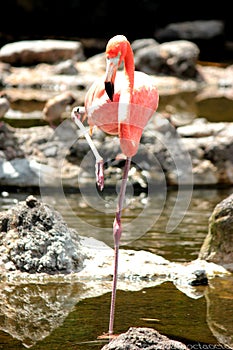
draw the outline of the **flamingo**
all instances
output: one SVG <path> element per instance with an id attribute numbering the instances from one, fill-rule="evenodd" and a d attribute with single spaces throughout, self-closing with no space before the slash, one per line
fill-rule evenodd
<path id="1" fill-rule="evenodd" d="M 157 109 L 159 100 L 158 90 L 154 85 L 150 76 L 142 72 L 135 71 L 134 58 L 133 52 L 130 43 L 124 35 L 116 35 L 109 40 L 106 46 L 106 74 L 102 77 L 97 79 L 90 87 L 85 96 L 84 107 L 75 107 L 72 112 L 72 118 L 84 133 L 96 158 L 96 173 L 97 185 L 101 191 L 104 187 L 103 164 L 103 159 L 99 154 L 90 136 L 86 131 L 80 119 L 87 118 L 91 133 L 94 126 L 96 126 L 105 132 L 111 135 L 118 135 L 122 152 L 126 158 L 115 218 L 113 224 L 114 252 L 114 269 L 112 287 L 110 312 L 108 336 L 113 336 L 113 332 L 115 308 L 120 240 L 122 232 L 122 228 L 121 219 L 129 170 L 132 157 L 137 153 L 143 130 L 149 120 Z M 123 62 L 124 70 L 119 69 Z"/>

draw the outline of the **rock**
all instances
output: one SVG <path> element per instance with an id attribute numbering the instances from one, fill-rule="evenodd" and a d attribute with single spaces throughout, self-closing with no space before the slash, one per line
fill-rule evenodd
<path id="1" fill-rule="evenodd" d="M 232 109 L 232 66 L 218 65 L 204 66 L 197 62 L 199 49 L 193 42 L 186 40 L 178 40 L 171 42 L 157 43 L 153 38 L 136 40 L 134 45 L 135 49 L 135 61 L 136 69 L 144 71 L 152 75 L 154 82 L 159 89 L 160 95 L 159 111 L 172 109 L 172 114 L 182 114 L 178 119 L 183 120 L 184 114 L 188 112 L 195 116 L 207 117 L 211 121 L 231 121 Z M 35 61 L 34 66 L 13 67 L 6 63 L 0 61 L 1 82 L 12 101 L 14 109 L 26 108 L 26 105 L 37 105 L 41 107 L 41 100 L 47 99 L 58 92 L 71 89 L 75 91 L 78 105 L 83 105 L 86 91 L 96 78 L 105 73 L 105 57 L 104 52 L 95 55 L 84 61 L 78 60 L 74 57 L 64 58 L 53 63 L 54 57 L 53 51 L 48 52 L 45 42 L 41 47 L 41 59 L 37 58 L 39 65 Z M 23 60 L 24 50 L 17 52 L 19 61 Z M 9 61 L 14 61 L 15 52 L 9 53 Z M 23 87 L 23 92 L 19 95 Z"/>
<path id="2" fill-rule="evenodd" d="M 55 72 L 55 74 L 66 75 L 76 75 L 78 72 L 77 68 L 75 66 L 75 61 L 71 59 L 68 60 L 60 62 L 56 65 L 54 70 Z"/>
<path id="3" fill-rule="evenodd" d="M 16 66 L 23 65 L 34 65 L 42 62 L 46 62 L 51 64 L 56 63 L 60 61 L 71 59 L 75 57 L 78 60 L 83 60 L 84 58 L 83 49 L 82 45 L 79 41 L 57 40 L 46 39 L 44 40 L 27 40 L 10 43 L 3 46 L 0 50 L 0 61 L 11 64 Z"/>
<path id="4" fill-rule="evenodd" d="M 147 350 L 170 350 L 168 349 L 177 350 L 188 350 L 188 347 L 184 344 L 178 341 L 169 339 L 170 338 L 160 334 L 157 330 L 150 328 L 132 327 L 125 333 L 121 334 L 115 338 L 112 339 L 109 343 L 104 346 L 101 350 L 124 350 L 128 349 L 133 350 L 138 350 L 142 349 Z"/>
<path id="5" fill-rule="evenodd" d="M 162 183 L 166 179 L 168 185 L 216 185 L 220 184 L 229 185 L 233 183 L 233 161 L 232 157 L 233 131 L 233 123 L 211 123 L 201 118 L 194 120 L 192 124 L 175 128 L 167 119 L 158 117 L 149 123 L 142 136 L 140 148 L 134 160 L 138 170 L 130 173 L 130 180 L 134 185 L 138 185 L 144 188 L 148 187 L 148 181 L 157 185 Z M 59 128 L 53 129 L 47 125 L 34 127 L 20 128 L 13 128 L 4 123 L 0 128 L 0 147 L 2 151 L 0 155 L 0 180 L 3 185 L 24 187 L 33 186 L 61 186 L 61 181 L 64 186 L 77 188 L 89 184 L 95 187 L 95 174 L 94 163 L 90 149 L 82 134 L 70 118 L 64 119 L 68 111 L 63 113 L 64 120 L 59 126 Z M 122 169 L 124 162 L 117 160 L 117 156 L 120 152 L 119 140 L 96 130 L 93 132 L 92 139 L 105 162 L 105 187 L 116 183 L 122 176 Z M 108 160 L 113 159 L 112 165 Z"/>
<path id="6" fill-rule="evenodd" d="M 198 46 L 190 41 L 186 40 L 178 40 L 171 42 L 165 42 L 160 45 L 161 55 L 166 57 L 166 62 L 169 70 L 172 75 L 174 75 L 185 78 L 197 78 L 198 73 L 196 67 L 197 61 L 199 57 L 200 52 Z"/>
<path id="7" fill-rule="evenodd" d="M 65 92 L 59 94 L 54 97 L 49 99 L 46 103 L 43 109 L 44 119 L 46 121 L 50 124 L 51 127 L 56 126 L 57 123 L 62 122 L 62 116 L 65 111 L 75 103 L 76 99 L 73 93 L 69 91 L 65 91 Z"/>
<path id="8" fill-rule="evenodd" d="M 6 113 L 10 108 L 10 102 L 7 95 L 4 93 L 0 95 L 0 118 L 4 117 L 4 116 Z"/>
<path id="9" fill-rule="evenodd" d="M 0 126 L 0 147 L 2 155 L 1 155 L 0 159 L 0 163 L 3 162 L 16 159 L 16 158 L 20 158 L 24 157 L 24 153 L 23 152 L 18 145 L 17 138 L 15 135 L 14 129 L 12 128 L 8 125 L 4 123 Z M 1 175 L 2 171 L 3 173 L 5 172 L 3 167 L 1 167 L 0 172 L 0 178 L 2 177 Z M 2 174 L 4 179 L 5 176 Z"/>
<path id="10" fill-rule="evenodd" d="M 134 51 L 134 55 L 137 51 L 137 50 L 142 49 L 142 48 L 147 47 L 151 45 L 155 45 L 158 44 L 154 38 L 148 38 L 144 39 L 140 39 L 134 40 L 131 44 L 132 50 Z"/>
<path id="11" fill-rule="evenodd" d="M 139 47 L 135 52 L 134 57 L 135 55 L 135 67 L 137 70 L 145 72 L 147 74 L 155 74 L 161 72 L 161 68 L 166 65 L 166 61 L 165 57 L 162 56 L 160 52 L 160 45 L 155 42 L 147 47 L 144 43 L 144 39 L 141 44 L 141 47 L 137 44 Z"/>
<path id="12" fill-rule="evenodd" d="M 233 272 L 233 194 L 225 198 L 221 203 L 217 204 L 209 220 L 209 230 L 205 240 L 200 250 L 199 257 L 200 259 L 204 259 L 209 262 L 213 262 L 222 266 L 232 272 Z"/>
<path id="13" fill-rule="evenodd" d="M 0 264 L 3 269 L 11 271 L 19 270 L 20 272 L 34 273 L 44 272 L 48 274 L 64 274 L 79 271 L 82 267 L 84 257 L 79 250 L 79 239 L 74 230 L 68 228 L 61 215 L 49 206 L 40 202 L 37 198 L 30 196 L 25 201 L 19 203 L 7 212 L 0 213 L 0 229 L 1 233 L 0 238 L 1 245 L 0 256 Z"/>
<path id="14" fill-rule="evenodd" d="M 198 74 L 196 67 L 197 61 L 199 54 L 199 50 L 197 46 L 193 43 L 189 41 L 183 40 L 179 40 L 172 42 L 166 42 L 159 45 L 156 41 L 147 45 L 146 39 L 142 39 L 142 43 L 138 40 L 136 44 L 137 49 L 135 52 L 135 66 L 137 70 L 142 71 L 148 74 L 160 75 L 162 74 L 173 75 L 182 78 L 196 78 Z"/>
<path id="15" fill-rule="evenodd" d="M 187 40 L 197 44 L 200 50 L 201 54 L 201 59 L 205 60 L 211 55 L 213 60 L 218 60 L 222 55 L 217 51 L 224 51 L 225 33 L 224 22 L 220 20 L 196 20 L 194 21 L 188 21 L 182 22 L 170 23 L 163 28 L 156 30 L 155 35 L 156 40 L 160 42 L 178 40 Z M 218 50 L 215 49 L 218 47 Z"/>
<path id="16" fill-rule="evenodd" d="M 203 285 L 207 285 L 208 283 L 208 277 L 207 279 L 206 271 L 204 270 L 196 270 L 196 272 L 195 270 L 193 274 L 194 276 L 194 277 L 190 282 L 191 285 L 194 286 Z"/>
<path id="17" fill-rule="evenodd" d="M 178 39 L 189 40 L 202 39 L 209 40 L 221 36 L 223 40 L 224 32 L 224 25 L 222 21 L 216 20 L 198 20 L 194 21 L 188 21 L 184 22 L 172 23 L 168 24 L 165 28 L 157 30 L 155 36 L 160 40 L 180 40 Z"/>

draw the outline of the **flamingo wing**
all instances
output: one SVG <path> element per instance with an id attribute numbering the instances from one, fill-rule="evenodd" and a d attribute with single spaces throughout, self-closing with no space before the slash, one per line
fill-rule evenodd
<path id="1" fill-rule="evenodd" d="M 99 78 L 92 84 L 85 97 L 85 106 L 90 127 L 96 126 L 103 130 L 106 133 L 119 136 L 122 150 L 125 155 L 130 156 L 136 154 L 142 134 L 143 130 L 145 126 L 156 110 L 158 106 L 158 92 L 156 87 L 154 86 L 150 77 L 144 73 L 136 71 L 134 74 L 134 87 L 129 108 L 131 109 L 127 120 L 119 120 L 119 101 L 124 94 L 127 88 L 127 81 L 124 72 L 117 72 L 114 86 L 115 90 L 113 101 L 111 101 L 105 91 L 104 84 L 104 78 Z"/>
<path id="2" fill-rule="evenodd" d="M 96 126 L 105 132 L 109 134 L 116 135 L 118 134 L 118 119 L 117 117 L 118 103 L 111 102 L 105 90 L 104 85 L 104 78 L 99 78 L 92 84 L 85 97 L 85 103 L 86 113 L 88 118 L 88 122 L 91 127 Z"/>
<path id="3" fill-rule="evenodd" d="M 131 157 L 136 154 L 144 128 L 156 110 L 158 106 L 159 96 L 157 89 L 153 84 L 151 77 L 142 72 L 135 71 L 134 76 L 134 88 L 132 92 L 131 101 L 129 107 L 129 113 L 127 113 L 127 118 L 119 120 L 118 131 L 120 140 L 121 148 L 124 154 Z M 119 92 L 124 94 L 124 91 Z M 117 94 L 117 87 L 116 92 Z"/>

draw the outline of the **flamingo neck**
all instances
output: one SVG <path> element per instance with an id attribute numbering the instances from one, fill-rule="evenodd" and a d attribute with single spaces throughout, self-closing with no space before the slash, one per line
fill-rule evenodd
<path id="1" fill-rule="evenodd" d="M 132 49 L 129 42 L 127 42 L 127 50 L 124 61 L 124 67 L 125 75 L 127 79 L 129 85 L 128 86 L 130 95 L 131 97 L 132 93 L 134 85 L 134 72 L 135 68 L 134 61 L 134 57 Z"/>
<path id="2" fill-rule="evenodd" d="M 126 84 L 124 87 L 120 96 L 119 104 L 118 109 L 118 119 L 119 123 L 125 122 L 128 118 L 130 113 L 129 107 L 132 99 L 132 95 L 134 86 L 134 58 L 132 49 L 129 42 L 127 42 L 127 49 L 126 54 L 124 58 L 124 72 L 126 80 Z"/>

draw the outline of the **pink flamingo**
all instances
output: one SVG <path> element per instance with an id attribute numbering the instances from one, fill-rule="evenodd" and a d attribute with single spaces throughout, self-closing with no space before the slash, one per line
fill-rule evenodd
<path id="1" fill-rule="evenodd" d="M 80 117 L 87 118 L 91 131 L 93 126 L 97 126 L 106 133 L 119 136 L 121 150 L 126 157 L 125 165 L 122 180 L 115 219 L 113 225 L 114 249 L 114 268 L 108 337 L 114 334 L 113 333 L 118 267 L 118 261 L 119 247 L 122 230 L 121 219 L 128 175 L 132 158 L 137 152 L 144 127 L 157 109 L 159 98 L 158 90 L 153 84 L 151 77 L 142 72 L 135 71 L 134 58 L 133 52 L 130 44 L 126 37 L 122 35 L 116 35 L 108 41 L 106 48 L 106 72 L 105 76 L 98 79 L 92 84 L 85 97 L 85 107 L 77 107 L 73 109 L 72 114 L 73 119 L 78 126 L 84 131 L 86 131 L 80 120 Z M 96 149 L 89 135 L 85 132 L 84 134 L 92 149 L 96 158 L 96 174 L 98 187 L 102 190 L 104 185 L 103 164 L 103 160 Z M 124 71 L 118 70 L 122 62 L 124 63 Z"/>

